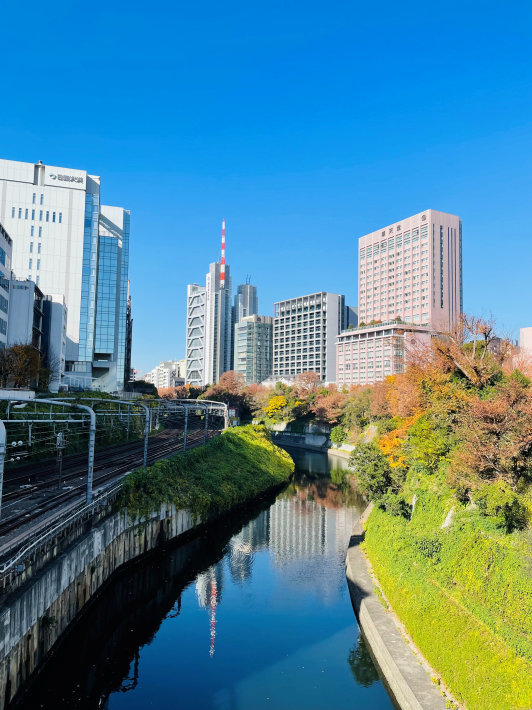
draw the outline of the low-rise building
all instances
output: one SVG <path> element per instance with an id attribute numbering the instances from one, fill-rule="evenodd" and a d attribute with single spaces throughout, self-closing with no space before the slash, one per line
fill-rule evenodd
<path id="1" fill-rule="evenodd" d="M 273 317 L 255 315 L 244 317 L 235 325 L 234 338 L 234 370 L 242 374 L 245 378 L 246 384 L 259 383 L 268 378 L 272 372 L 273 354 L 272 350 L 273 342 Z"/>
<path id="2" fill-rule="evenodd" d="M 532 358 L 532 327 L 525 327 L 520 329 L 520 340 L 519 344 L 522 351 L 528 356 Z"/>
<path id="3" fill-rule="evenodd" d="M 183 361 L 163 361 L 152 370 L 145 375 L 145 381 L 153 384 L 157 389 L 181 386 L 185 384 L 185 380 L 183 376 L 180 375 L 180 367 L 182 371 L 182 365 Z"/>
<path id="4" fill-rule="evenodd" d="M 404 372 L 408 354 L 423 356 L 425 349 L 430 346 L 432 332 L 429 328 L 419 325 L 402 323 L 395 320 L 393 321 L 365 326 L 341 332 L 337 337 L 336 370 L 336 382 L 338 386 L 348 386 L 372 384 L 383 380 L 388 376 Z"/>

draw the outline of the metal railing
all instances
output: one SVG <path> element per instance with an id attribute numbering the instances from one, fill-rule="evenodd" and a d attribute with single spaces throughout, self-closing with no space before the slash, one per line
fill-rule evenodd
<path id="1" fill-rule="evenodd" d="M 96 508 L 112 503 L 117 498 L 122 485 L 118 483 L 104 490 L 91 501 L 67 512 L 60 513 L 52 519 L 48 519 L 45 526 L 33 534 L 30 540 L 23 546 L 16 542 L 2 550 L 1 554 L 4 559 L 12 554 L 10 558 L 0 564 L 0 579 L 4 589 L 9 576 L 10 583 L 14 574 L 21 574 L 24 570 L 24 562 L 37 553 L 50 542 L 55 539 L 68 529 L 85 518 L 93 516 Z M 13 555 L 14 550 L 18 551 Z"/>

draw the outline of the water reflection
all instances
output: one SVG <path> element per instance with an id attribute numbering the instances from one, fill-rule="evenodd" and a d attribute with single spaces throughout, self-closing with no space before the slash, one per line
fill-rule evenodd
<path id="1" fill-rule="evenodd" d="M 94 604 L 54 656 L 22 708 L 134 710 L 147 707 L 249 710 L 260 708 L 320 710 L 354 706 L 358 709 L 392 707 L 364 646 L 356 644 L 357 630 L 345 583 L 344 564 L 348 541 L 360 508 L 360 499 L 345 475 L 345 461 L 330 466 L 325 454 L 296 456 L 299 471 L 293 483 L 280 494 L 210 528 L 207 533 L 179 546 L 162 552 L 125 571 Z"/>

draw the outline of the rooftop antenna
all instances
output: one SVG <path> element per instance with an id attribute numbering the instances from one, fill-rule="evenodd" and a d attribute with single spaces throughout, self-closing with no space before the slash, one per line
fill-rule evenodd
<path id="1" fill-rule="evenodd" d="M 223 219 L 222 224 L 222 238 L 221 261 L 220 284 L 221 288 L 225 288 L 225 219 Z"/>

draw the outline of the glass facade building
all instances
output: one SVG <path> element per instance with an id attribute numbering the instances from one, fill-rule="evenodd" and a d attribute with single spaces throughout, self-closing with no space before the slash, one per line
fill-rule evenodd
<path id="1" fill-rule="evenodd" d="M 101 205 L 100 178 L 83 170 L 0 159 L 0 220 L 13 240 L 12 268 L 17 277 L 34 281 L 44 294 L 63 295 L 67 309 L 65 371 L 63 382 L 71 388 L 94 389 L 112 392 L 121 391 L 129 375 L 126 341 L 128 336 L 128 315 L 127 306 L 130 215 L 125 209 Z"/>

